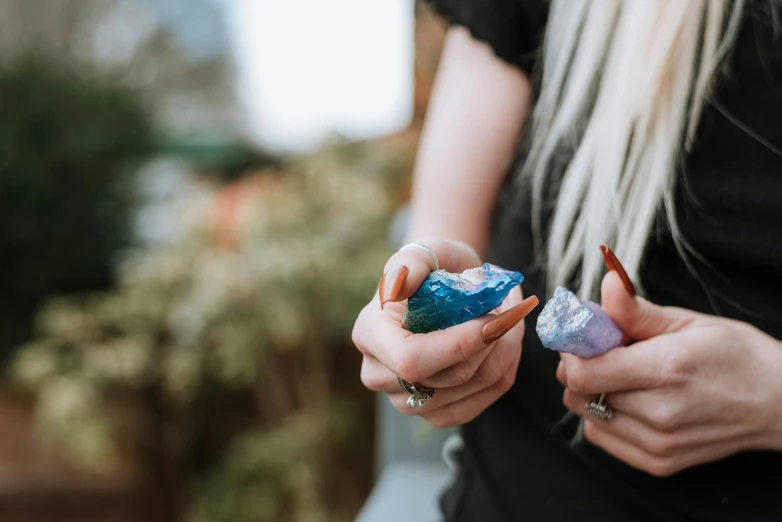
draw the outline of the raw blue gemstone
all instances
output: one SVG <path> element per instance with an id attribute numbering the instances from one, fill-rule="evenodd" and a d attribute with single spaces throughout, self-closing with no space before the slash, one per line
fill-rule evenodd
<path id="1" fill-rule="evenodd" d="M 582 357 L 591 358 L 602 354 L 623 344 L 624 334 L 603 309 L 597 304 L 590 301 L 583 301 L 570 291 L 559 286 L 540 314 L 536 326 L 536 331 L 544 347 L 560 352 L 569 353 Z"/>
<path id="2" fill-rule="evenodd" d="M 487 313 L 500 305 L 511 290 L 522 282 L 523 278 L 521 273 L 506 270 L 486 262 L 482 267 L 467 270 L 460 275 L 442 270 L 432 272 L 413 295 L 409 298 L 403 321 L 403 327 L 414 333 L 427 333 L 463 323 Z"/>

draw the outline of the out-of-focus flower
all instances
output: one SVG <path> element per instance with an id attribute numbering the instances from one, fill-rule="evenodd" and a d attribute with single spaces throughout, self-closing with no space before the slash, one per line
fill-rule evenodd
<path id="1" fill-rule="evenodd" d="M 328 470 L 328 448 L 352 437 L 358 424 L 347 419 L 351 397 L 335 395 L 334 383 L 345 377 L 331 361 L 349 345 L 349 332 L 360 307 L 370 298 L 388 253 L 385 242 L 387 226 L 394 208 L 392 194 L 410 167 L 411 149 L 383 148 L 375 144 L 337 145 L 292 164 L 287 170 L 251 173 L 227 186 L 195 191 L 192 206 L 182 215 L 187 233 L 173 243 L 157 244 L 129 253 L 120 265 L 120 283 L 113 292 L 53 300 L 39 316 L 37 338 L 22 348 L 9 373 L 20 387 L 36 393 L 38 422 L 48 441 L 63 447 L 71 457 L 91 468 L 99 468 L 120 454 L 118 432 L 124 408 L 117 406 L 117 397 L 136 394 L 143 410 L 165 427 L 165 437 L 155 443 L 172 445 L 167 452 L 187 462 L 206 436 L 196 430 L 217 405 L 226 417 L 225 426 L 211 420 L 205 427 L 220 432 L 226 452 L 212 474 L 189 478 L 198 489 L 214 499 L 217 507 L 193 504 L 195 520 L 298 520 L 317 521 L 329 501 L 318 475 Z M 234 428 L 228 412 L 238 397 L 251 397 L 255 404 L 252 418 L 240 422 L 244 429 Z M 218 488 L 224 482 L 239 490 L 229 493 Z"/>

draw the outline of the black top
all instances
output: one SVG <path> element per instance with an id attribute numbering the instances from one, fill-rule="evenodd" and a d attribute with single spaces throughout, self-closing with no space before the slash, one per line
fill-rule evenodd
<path id="1" fill-rule="evenodd" d="M 741 453 L 714 463 L 694 467 L 667 478 L 656 478 L 625 465 L 587 442 L 571 448 L 576 422 L 554 431 L 554 424 L 567 413 L 561 402 L 563 389 L 554 377 L 559 354 L 542 348 L 533 328 L 540 308 L 528 317 L 523 355 L 514 388 L 461 430 L 466 444 L 459 456 L 462 469 L 455 485 L 443 496 L 443 510 L 448 521 L 615 521 L 782 521 L 782 453 L 766 452 Z M 677 191 L 678 220 L 685 238 L 712 266 L 697 266 L 705 286 L 689 273 L 675 248 L 662 215 L 649 242 L 641 271 L 641 283 L 651 301 L 745 321 L 782 340 L 782 157 L 771 149 L 782 150 L 782 37 L 774 39 L 768 1 L 751 1 L 731 61 L 731 74 L 715 95 L 722 112 L 712 105 L 705 109 L 694 150 L 685 160 L 678 184 L 688 189 Z M 474 36 L 489 43 L 499 57 L 530 72 L 539 50 L 548 4 L 545 0 L 429 0 L 450 22 L 468 27 Z M 544 271 L 533 262 L 529 193 L 520 202 L 509 182 L 500 197 L 496 215 L 491 262 L 525 273 L 524 294 L 545 296 Z M 757 137 L 731 122 L 723 113 L 730 114 Z"/>

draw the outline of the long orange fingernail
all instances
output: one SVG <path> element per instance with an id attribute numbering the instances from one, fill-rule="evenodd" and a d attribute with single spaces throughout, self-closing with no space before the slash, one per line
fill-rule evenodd
<path id="1" fill-rule="evenodd" d="M 536 296 L 530 296 L 519 304 L 512 308 L 498 315 L 486 323 L 482 328 L 481 335 L 483 342 L 487 345 L 492 343 L 501 337 L 511 329 L 528 314 L 540 303 Z"/>
<path id="2" fill-rule="evenodd" d="M 385 273 L 380 282 L 378 287 L 381 306 L 381 310 L 385 303 L 396 300 L 400 292 L 409 273 L 409 268 L 403 265 L 399 265 L 390 269 L 389 271 Z"/>
<path id="3" fill-rule="evenodd" d="M 601 245 L 600 248 L 603 255 L 605 264 L 609 271 L 616 271 L 623 283 L 626 290 L 631 297 L 635 297 L 636 294 L 634 286 L 623 266 L 614 253 L 607 245 Z"/>

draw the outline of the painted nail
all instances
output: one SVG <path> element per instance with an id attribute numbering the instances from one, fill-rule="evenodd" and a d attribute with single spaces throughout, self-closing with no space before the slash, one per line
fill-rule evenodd
<path id="1" fill-rule="evenodd" d="M 381 306 L 381 310 L 385 303 L 396 300 L 402 288 L 409 273 L 409 268 L 403 265 L 399 265 L 392 268 L 383 275 L 378 287 Z"/>
<path id="2" fill-rule="evenodd" d="M 623 266 L 614 253 L 607 245 L 601 245 L 600 248 L 603 255 L 605 264 L 609 271 L 616 271 L 623 283 L 626 290 L 631 297 L 635 297 L 636 294 L 634 286 Z"/>
<path id="3" fill-rule="evenodd" d="M 483 342 L 487 345 L 492 343 L 501 337 L 511 329 L 528 314 L 540 303 L 536 296 L 530 296 L 519 304 L 512 308 L 498 315 L 486 323 L 482 328 L 481 335 Z"/>

